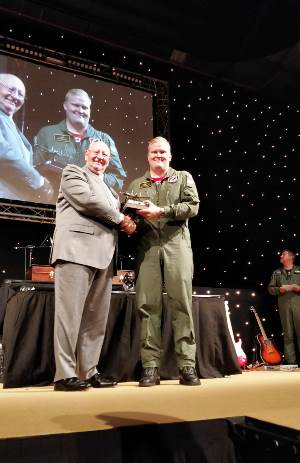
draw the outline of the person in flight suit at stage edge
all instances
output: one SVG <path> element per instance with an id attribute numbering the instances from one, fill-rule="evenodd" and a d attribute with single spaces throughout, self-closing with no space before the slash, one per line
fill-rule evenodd
<path id="1" fill-rule="evenodd" d="M 300 266 L 294 265 L 295 254 L 289 250 L 283 250 L 280 256 L 280 262 L 282 266 L 273 272 L 268 288 L 269 294 L 278 296 L 278 305 L 281 322 L 283 330 L 284 342 L 284 353 L 285 359 L 288 364 L 297 364 L 297 356 L 299 359 L 300 349 Z"/>
<path id="2" fill-rule="evenodd" d="M 177 171 L 170 167 L 171 154 L 169 142 L 162 137 L 156 137 L 148 142 L 148 153 L 149 171 L 141 177 L 134 180 L 128 188 L 128 193 L 149 198 L 146 202 L 148 207 L 137 212 L 138 216 L 137 223 L 136 284 L 136 306 L 141 317 L 141 356 L 143 368 L 143 373 L 139 383 L 140 386 L 153 386 L 160 383 L 161 325 L 162 303 L 162 286 L 164 282 L 168 298 L 168 304 L 171 310 L 176 353 L 180 384 L 189 385 L 199 385 L 200 381 L 195 370 L 195 357 L 196 349 L 193 320 L 191 311 L 192 303 L 192 285 L 193 261 L 190 237 L 188 226 L 188 219 L 197 215 L 199 206 L 199 199 L 195 183 L 191 175 L 185 171 Z"/>

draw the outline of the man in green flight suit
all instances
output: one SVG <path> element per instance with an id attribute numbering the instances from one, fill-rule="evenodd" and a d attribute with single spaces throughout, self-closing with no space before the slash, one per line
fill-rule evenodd
<path id="1" fill-rule="evenodd" d="M 278 296 L 278 305 L 281 322 L 283 330 L 284 340 L 284 353 L 285 359 L 288 364 L 297 364 L 297 357 L 299 357 L 300 351 L 300 267 L 295 265 L 294 264 L 295 254 L 289 250 L 283 250 L 280 256 L 280 262 L 282 266 L 273 272 L 268 288 L 269 294 Z"/>
<path id="2" fill-rule="evenodd" d="M 84 163 L 84 154 L 93 140 L 103 141 L 109 148 L 111 155 L 109 166 L 104 174 L 104 180 L 107 185 L 117 191 L 121 190 L 126 177 L 126 173 L 123 167 L 114 141 L 107 133 L 97 130 L 89 124 L 91 109 L 91 100 L 87 92 L 81 89 L 71 89 L 66 94 L 63 106 L 65 111 L 66 119 L 57 124 L 46 126 L 40 129 L 34 140 L 34 149 L 33 154 L 34 164 L 40 172 L 50 179 L 54 187 L 58 191 L 61 176 L 62 168 L 69 164 L 73 164 L 83 167 Z"/>
<path id="3" fill-rule="evenodd" d="M 189 385 L 199 385 L 200 381 L 195 371 L 195 354 L 196 350 L 193 321 L 191 312 L 192 300 L 192 285 L 193 263 L 191 244 L 188 226 L 188 219 L 198 214 L 199 200 L 196 187 L 192 177 L 187 171 L 176 171 L 170 167 L 171 155 L 169 142 L 162 137 L 157 137 L 149 141 L 148 148 L 149 171 L 132 182 L 128 188 L 128 192 L 138 196 L 150 198 L 145 201 L 147 207 L 138 211 L 137 228 L 136 289 L 136 305 L 141 317 L 141 354 L 143 369 L 143 373 L 139 383 L 142 387 L 160 384 L 161 324 L 162 302 L 162 286 L 164 282 L 168 298 L 168 303 L 171 310 L 179 379 L 180 384 Z"/>

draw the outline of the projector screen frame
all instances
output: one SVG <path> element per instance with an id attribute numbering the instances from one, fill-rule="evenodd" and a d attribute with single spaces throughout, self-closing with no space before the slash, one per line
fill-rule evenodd
<path id="1" fill-rule="evenodd" d="M 0 54 L 56 69 L 70 72 L 76 72 L 76 74 L 100 80 L 107 81 L 134 89 L 147 91 L 152 94 L 153 104 L 153 135 L 159 135 L 169 138 L 169 95 L 168 82 L 159 79 L 128 71 L 120 67 L 109 65 L 94 61 L 88 60 L 65 53 L 40 46 L 18 41 L 0 35 Z M 18 220 L 45 223 L 55 223 L 55 205 L 12 200 L 0 198 L 0 219 Z"/>

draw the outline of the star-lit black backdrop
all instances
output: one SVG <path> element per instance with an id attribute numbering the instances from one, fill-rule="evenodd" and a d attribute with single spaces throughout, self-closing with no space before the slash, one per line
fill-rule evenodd
<path id="1" fill-rule="evenodd" d="M 202 202 L 199 217 L 192 226 L 195 260 L 195 275 L 198 284 L 233 287 L 264 287 L 273 267 L 278 265 L 278 252 L 285 247 L 298 251 L 299 231 L 299 175 L 296 167 L 299 149 L 299 109 L 288 103 L 270 101 L 241 89 L 223 85 L 203 79 L 175 74 L 175 78 L 171 85 L 171 125 L 173 146 L 176 147 L 174 161 L 176 167 L 189 169 L 195 177 Z"/>
<path id="2" fill-rule="evenodd" d="M 194 255 L 195 273 L 194 286 L 218 288 L 246 288 L 264 293 L 272 271 L 278 266 L 278 254 L 284 247 L 299 251 L 299 190 L 298 157 L 300 136 L 299 121 L 299 108 L 288 102 L 280 94 L 275 102 L 242 88 L 212 80 L 187 69 L 98 44 L 80 42 L 79 38 L 62 35 L 56 31 L 51 34 L 51 48 L 89 59 L 99 60 L 134 72 L 168 80 L 170 92 L 170 138 L 173 154 L 173 167 L 191 171 L 197 184 L 201 201 L 199 216 L 190 222 Z M 13 249 L 16 243 L 37 245 L 53 232 L 53 226 L 2 220 L 1 225 L 1 278 L 23 278 L 23 251 Z M 36 25 L 35 33 L 23 24 L 21 28 L 9 26 L 3 34 L 16 39 L 48 46 L 46 33 L 41 34 Z M 130 240 L 121 238 L 120 249 L 123 268 L 132 267 Z M 36 248 L 33 253 L 35 262 L 46 263 L 45 249 Z"/>

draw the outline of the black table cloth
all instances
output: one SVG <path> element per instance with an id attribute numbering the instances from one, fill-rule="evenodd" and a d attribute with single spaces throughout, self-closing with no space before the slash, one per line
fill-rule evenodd
<path id="1" fill-rule="evenodd" d="M 53 285 L 28 283 L 11 287 L 9 293 L 10 297 L 6 304 L 3 331 L 3 341 L 5 360 L 5 369 L 3 381 L 3 388 L 50 384 L 53 380 L 55 369 L 53 349 L 54 291 Z M 194 319 L 197 348 L 196 367 L 200 378 L 213 378 L 240 373 L 240 369 L 235 350 L 228 328 L 223 296 L 193 296 L 192 310 Z M 139 379 L 142 370 L 139 353 L 139 341 L 140 321 L 135 306 L 135 294 L 121 291 L 113 291 L 107 329 L 99 363 L 99 370 L 105 374 L 113 376 L 119 381 L 134 381 Z M 170 312 L 165 294 L 163 300 L 161 379 L 175 379 L 178 375 L 176 364 Z"/>

